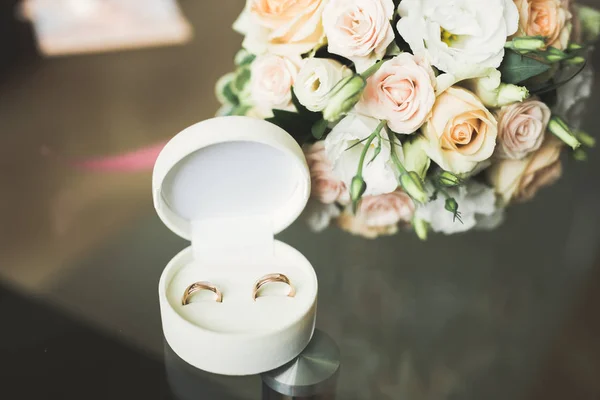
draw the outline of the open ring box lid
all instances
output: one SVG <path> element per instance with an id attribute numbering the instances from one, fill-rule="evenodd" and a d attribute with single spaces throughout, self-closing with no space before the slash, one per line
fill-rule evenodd
<path id="1" fill-rule="evenodd" d="M 295 358 L 306 346 L 312 337 L 316 314 L 317 280 L 313 267 L 303 255 L 288 245 L 274 239 L 274 235 L 289 226 L 303 211 L 310 193 L 310 174 L 301 148 L 284 130 L 266 121 L 245 117 L 219 117 L 195 124 L 175 136 L 163 149 L 156 162 L 153 174 L 153 199 L 158 216 L 173 232 L 191 241 L 191 245 L 173 258 L 162 273 L 159 285 L 160 310 L 165 338 L 175 353 L 191 365 L 206 371 L 228 375 L 250 375 L 272 370 Z M 289 289 L 284 283 L 272 283 L 264 287 L 256 301 L 251 297 L 255 281 L 270 273 L 284 273 L 296 288 L 296 297 L 286 297 Z M 221 290 L 224 302 L 216 303 L 213 292 L 205 291 L 194 294 L 191 303 L 183 306 L 181 300 L 186 288 L 196 281 L 209 281 Z"/>

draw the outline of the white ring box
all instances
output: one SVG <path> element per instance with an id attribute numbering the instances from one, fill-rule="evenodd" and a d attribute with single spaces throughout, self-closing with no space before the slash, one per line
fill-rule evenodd
<path id="1" fill-rule="evenodd" d="M 247 117 L 219 117 L 195 124 L 175 136 L 165 147 L 157 159 L 153 174 L 153 197 L 156 210 L 163 222 L 176 234 L 191 241 L 191 246 L 178 253 L 165 268 L 159 282 L 160 309 L 165 338 L 176 354 L 191 365 L 209 372 L 227 375 L 246 375 L 262 373 L 281 366 L 296 357 L 308 344 L 314 331 L 318 286 L 315 272 L 309 261 L 299 252 L 290 246 L 274 239 L 274 235 L 289 226 L 303 211 L 310 193 L 310 175 L 302 150 L 292 137 L 280 128 L 266 121 Z M 269 273 L 282 273 L 289 277 L 297 292 L 295 297 L 286 297 L 289 289 L 284 283 L 272 283 L 264 287 L 256 301 L 251 297 L 255 281 Z M 216 303 L 213 292 L 203 291 L 195 294 L 190 304 L 183 306 L 180 301 L 187 286 L 198 281 L 209 281 L 218 287 L 223 295 L 223 303 Z"/>

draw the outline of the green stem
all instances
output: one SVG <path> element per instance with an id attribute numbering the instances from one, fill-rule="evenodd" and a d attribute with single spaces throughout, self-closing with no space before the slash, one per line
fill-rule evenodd
<path id="1" fill-rule="evenodd" d="M 390 131 L 388 131 L 388 135 L 390 143 L 391 151 L 391 157 L 392 161 L 396 166 L 399 170 L 401 175 L 408 173 L 408 172 L 401 162 L 396 152 L 396 150 L 394 138 L 394 134 Z"/>
<path id="2" fill-rule="evenodd" d="M 362 178 L 362 174 L 364 162 L 369 148 L 374 139 L 378 136 L 385 125 L 387 121 L 380 121 L 380 122 L 375 130 L 368 138 L 366 142 L 360 158 L 356 177 L 357 176 Z"/>
<path id="3" fill-rule="evenodd" d="M 365 80 L 372 76 L 375 72 L 376 73 L 385 61 L 386 60 L 380 60 L 361 74 L 360 74 Z"/>
<path id="4" fill-rule="evenodd" d="M 453 197 L 451 196 L 450 196 L 448 192 L 443 188 L 437 187 L 436 185 L 436 190 L 438 190 L 438 192 L 442 193 L 443 196 L 447 199 Z"/>

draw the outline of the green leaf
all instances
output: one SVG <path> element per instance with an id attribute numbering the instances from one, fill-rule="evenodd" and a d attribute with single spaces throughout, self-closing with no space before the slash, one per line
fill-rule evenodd
<path id="1" fill-rule="evenodd" d="M 312 126 L 310 122 L 298 113 L 285 110 L 272 109 L 274 116 L 265 120 L 280 127 L 286 131 L 301 145 L 309 141 L 311 137 L 311 130 Z"/>
<path id="2" fill-rule="evenodd" d="M 511 50 L 506 50 L 504 59 L 499 69 L 502 75 L 502 81 L 511 84 L 518 84 L 530 78 L 541 74 L 549 70 L 551 66 L 533 58 L 521 55 Z"/>
<path id="3" fill-rule="evenodd" d="M 378 145 L 376 146 L 374 154 L 372 158 L 369 162 L 368 164 L 372 163 L 381 152 L 382 150 L 382 140 L 380 136 L 378 138 Z"/>
<path id="4" fill-rule="evenodd" d="M 239 100 L 237 96 L 233 90 L 232 89 L 232 84 L 233 82 L 228 83 L 223 89 L 222 93 L 223 97 L 227 100 L 227 102 L 233 105 L 237 105 L 239 104 Z"/>
<path id="5" fill-rule="evenodd" d="M 318 140 L 322 139 L 325 133 L 328 126 L 328 122 L 326 120 L 322 119 L 313 124 L 311 128 L 312 136 Z"/>
<path id="6" fill-rule="evenodd" d="M 297 110 L 299 114 L 308 119 L 313 123 L 315 123 L 320 120 L 322 119 L 322 114 L 317 112 L 313 112 L 309 110 L 303 105 L 301 103 L 297 97 L 293 88 L 292 89 L 292 101 Z"/>
<path id="7" fill-rule="evenodd" d="M 539 95 L 553 91 L 564 85 L 570 81 L 583 71 L 587 63 L 587 62 L 577 67 L 570 67 L 564 68 L 556 75 L 549 81 L 543 84 L 534 86 L 528 85 L 529 90 L 532 95 Z"/>
<path id="8" fill-rule="evenodd" d="M 249 68 L 241 68 L 238 72 L 233 82 L 233 88 L 231 88 L 237 92 L 237 93 L 241 93 L 244 89 L 247 84 L 250 80 L 251 76 L 251 72 Z"/>
<path id="9" fill-rule="evenodd" d="M 296 119 L 300 117 L 301 116 L 297 113 L 292 111 L 277 109 L 273 109 L 272 111 L 274 115 L 275 118 L 280 119 Z"/>
<path id="10" fill-rule="evenodd" d="M 356 142 L 344 150 L 344 151 L 348 151 L 362 143 L 368 140 L 370 138 L 368 137 L 365 138 L 361 140 Z"/>
<path id="11" fill-rule="evenodd" d="M 249 65 L 255 60 L 256 56 L 252 54 L 248 53 L 244 54 L 242 54 L 236 55 L 236 65 L 240 66 L 241 67 Z"/>
<path id="12" fill-rule="evenodd" d="M 235 107 L 234 107 L 232 111 L 229 115 L 242 116 L 246 115 L 246 114 L 251 108 L 251 106 L 245 105 L 239 105 Z"/>

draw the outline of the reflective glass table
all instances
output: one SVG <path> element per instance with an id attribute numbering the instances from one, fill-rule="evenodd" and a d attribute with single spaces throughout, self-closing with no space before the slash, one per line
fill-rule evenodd
<path id="1" fill-rule="evenodd" d="M 226 377 L 196 371 L 175 356 L 162 337 L 157 291 L 158 278 L 169 260 L 188 244 L 162 225 L 151 206 L 150 171 L 106 172 L 83 170 L 64 160 L 120 153 L 163 141 L 187 126 L 211 116 L 218 106 L 213 94 L 213 82 L 232 67 L 232 58 L 242 40 L 229 27 L 244 3 L 240 0 L 213 1 L 182 1 L 182 6 L 196 29 L 196 39 L 186 46 L 43 60 L 36 55 L 28 25 L 7 21 L 12 45 L 3 47 L 10 55 L 0 74 L 0 176 L 2 192 L 0 203 L 0 398 L 15 399 L 259 399 L 267 397 L 260 376 Z M 301 219 L 279 236 L 304 254 L 313 264 L 319 278 L 318 329 L 333 338 L 340 351 L 340 367 L 334 398 L 351 400 L 424 399 L 600 399 L 600 290 L 600 151 L 592 150 L 586 163 L 565 160 L 565 175 L 558 184 L 541 192 L 533 202 L 512 208 L 504 225 L 494 232 L 475 232 L 450 237 L 434 236 L 424 243 L 408 232 L 372 241 L 353 237 L 335 228 L 315 235 Z M 597 134 L 600 83 L 598 79 L 583 126 L 587 131 Z M 600 66 L 600 52 L 592 62 Z"/>

